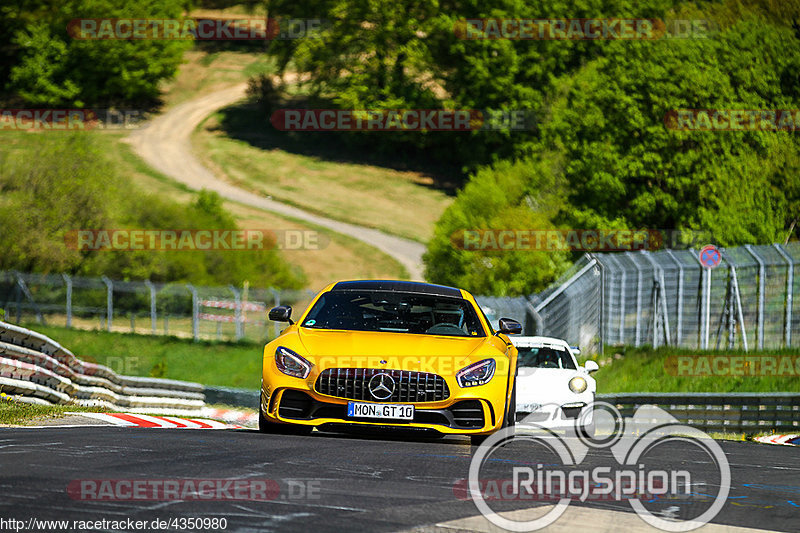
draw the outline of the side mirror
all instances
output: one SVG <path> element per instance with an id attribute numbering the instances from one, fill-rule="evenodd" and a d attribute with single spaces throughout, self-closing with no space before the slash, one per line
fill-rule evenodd
<path id="1" fill-rule="evenodd" d="M 587 360 L 584 365 L 584 368 L 588 374 L 596 371 L 600 369 L 598 365 L 595 361 L 591 360 Z"/>
<path id="2" fill-rule="evenodd" d="M 499 321 L 499 332 L 507 334 L 522 334 L 522 325 L 518 322 L 512 319 L 508 318 L 501 318 Z"/>
<path id="3" fill-rule="evenodd" d="M 292 310 L 291 306 L 278 306 L 270 309 L 268 316 L 269 320 L 276 322 L 288 322 L 291 324 L 295 323 L 291 319 Z"/>

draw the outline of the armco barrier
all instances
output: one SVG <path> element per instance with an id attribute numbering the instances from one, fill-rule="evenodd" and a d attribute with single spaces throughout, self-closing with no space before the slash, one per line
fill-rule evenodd
<path id="1" fill-rule="evenodd" d="M 206 403 L 210 405 L 219 404 L 236 407 L 242 407 L 252 409 L 259 409 L 259 389 L 248 389 L 224 387 L 212 386 L 206 386 L 204 389 Z"/>
<path id="2" fill-rule="evenodd" d="M 0 321 L 0 390 L 8 394 L 17 394 L 53 403 L 63 404 L 73 402 L 80 405 L 98 405 L 112 409 L 142 409 L 192 412 L 204 407 L 203 385 L 196 383 L 163 379 L 135 377 L 118 375 L 108 367 L 82 361 L 58 343 L 39 333 Z"/>
<path id="3" fill-rule="evenodd" d="M 800 392 L 790 393 L 632 393 L 598 394 L 596 399 L 616 406 L 624 417 L 631 417 L 639 406 L 647 404 L 655 405 L 667 411 L 682 423 L 696 427 L 704 431 L 741 432 L 749 434 L 762 432 L 779 431 L 800 431 Z"/>

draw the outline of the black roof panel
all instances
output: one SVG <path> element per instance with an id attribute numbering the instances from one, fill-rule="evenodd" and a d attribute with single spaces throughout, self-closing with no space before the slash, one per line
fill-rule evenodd
<path id="1" fill-rule="evenodd" d="M 461 291 L 456 288 L 445 286 L 419 282 L 388 280 L 358 280 L 356 281 L 344 281 L 336 283 L 330 291 L 386 291 L 425 294 L 441 296 L 462 298 Z"/>

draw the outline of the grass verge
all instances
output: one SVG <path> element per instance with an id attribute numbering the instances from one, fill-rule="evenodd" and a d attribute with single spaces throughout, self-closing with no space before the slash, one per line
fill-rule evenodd
<path id="1" fill-rule="evenodd" d="M 309 134 L 290 134 L 275 130 L 270 124 L 267 116 L 255 106 L 244 104 L 224 109 L 208 118 L 193 135 L 193 143 L 207 166 L 236 185 L 249 190 L 330 218 L 373 228 L 424 243 L 432 236 L 435 223 L 453 198 L 435 187 L 433 178 L 416 171 L 405 171 L 374 165 L 335 160 L 332 150 L 320 145 L 332 143 L 322 134 L 310 139 Z"/>
<path id="2" fill-rule="evenodd" d="M 17 401 L 12 397 L 0 392 L 0 425 L 23 425 L 40 420 L 52 418 L 59 418 L 65 416 L 65 412 L 88 412 L 107 411 L 106 409 L 71 405 L 45 405 L 33 404 Z"/>
<path id="3" fill-rule="evenodd" d="M 120 374 L 155 377 L 198 382 L 203 384 L 254 389 L 259 389 L 263 344 L 254 342 L 195 341 L 169 336 L 154 336 L 126 333 L 80 330 L 54 326 L 43 326 L 34 323 L 23 326 L 53 338 L 83 360 L 103 364 Z"/>
<path id="4" fill-rule="evenodd" d="M 601 367 L 594 375 L 597 380 L 599 393 L 658 392 L 714 392 L 718 393 L 761 392 L 800 392 L 799 368 L 794 375 L 748 375 L 748 371 L 743 369 L 734 373 L 742 375 L 728 375 L 724 372 L 702 376 L 680 375 L 676 365 L 678 356 L 703 355 L 716 357 L 735 356 L 773 356 L 800 355 L 800 350 L 796 349 L 787 350 L 751 351 L 745 354 L 741 351 L 726 351 L 702 352 L 695 350 L 666 347 L 655 350 L 647 346 L 638 348 L 620 347 L 606 347 L 604 356 L 596 358 Z"/>

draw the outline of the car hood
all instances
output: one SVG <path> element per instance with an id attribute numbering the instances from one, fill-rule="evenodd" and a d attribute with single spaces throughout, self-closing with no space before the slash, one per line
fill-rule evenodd
<path id="1" fill-rule="evenodd" d="M 385 332 L 370 332 L 335 330 L 316 330 L 299 327 L 295 335 L 304 349 L 303 355 L 320 369 L 340 367 L 366 368 L 380 368 L 424 371 L 442 374 L 451 374 L 474 360 L 505 354 L 499 347 L 496 337 L 455 337 Z"/>

